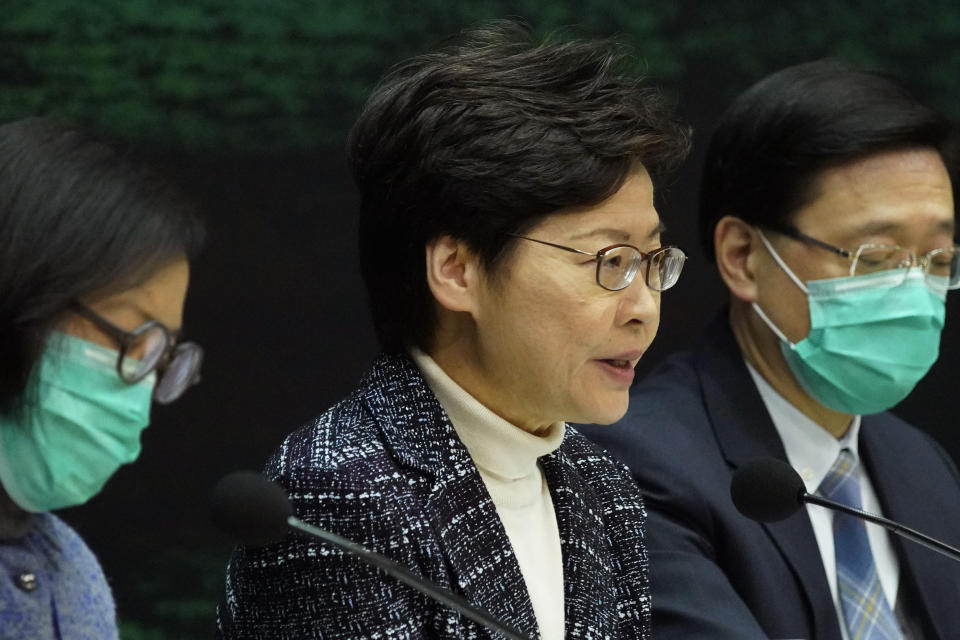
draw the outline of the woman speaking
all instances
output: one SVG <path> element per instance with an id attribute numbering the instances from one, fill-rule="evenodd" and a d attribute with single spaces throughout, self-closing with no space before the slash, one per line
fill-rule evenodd
<path id="1" fill-rule="evenodd" d="M 361 197 L 359 256 L 382 353 L 354 392 L 311 424 L 289 436 L 268 464 L 267 474 L 287 489 L 299 518 L 371 548 L 470 601 L 531 638 L 640 638 L 649 636 L 649 602 L 643 503 L 628 473 L 565 423 L 611 423 L 625 414 L 634 366 L 652 341 L 658 328 L 660 293 L 676 283 L 686 256 L 678 248 L 661 245 L 662 224 L 654 207 L 652 177 L 682 159 L 688 147 L 688 133 L 661 107 L 656 93 L 617 71 L 622 56 L 613 45 L 578 41 L 534 44 L 526 28 L 500 22 L 464 33 L 458 43 L 400 64 L 376 88 L 351 132 L 349 155 Z M 482 627 L 360 563 L 312 540 L 291 535 L 278 544 L 237 550 L 228 569 L 226 598 L 219 613 L 221 632 L 226 638 L 490 638 Z"/>

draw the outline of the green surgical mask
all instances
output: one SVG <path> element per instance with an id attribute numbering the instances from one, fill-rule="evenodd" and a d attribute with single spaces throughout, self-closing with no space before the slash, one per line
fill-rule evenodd
<path id="1" fill-rule="evenodd" d="M 24 407 L 11 416 L 0 415 L 0 481 L 13 502 L 29 512 L 41 512 L 85 503 L 97 493 L 121 465 L 134 461 L 140 453 L 140 433 L 148 425 L 155 373 L 133 385 L 124 384 L 116 370 L 117 352 L 66 334 L 55 333 L 51 337 L 42 356 L 32 372 Z"/>
<path id="2" fill-rule="evenodd" d="M 947 279 L 924 274 L 921 269 L 911 268 L 905 275 L 902 269 L 884 271 L 872 274 L 801 282 L 761 234 L 761 239 L 782 269 L 808 296 L 810 328 L 807 338 L 792 344 L 755 303 L 753 307 L 760 317 L 779 338 L 782 353 L 795 378 L 810 396 L 826 407 L 849 414 L 873 414 L 889 409 L 906 397 L 937 359 L 941 332 L 944 325 Z"/>

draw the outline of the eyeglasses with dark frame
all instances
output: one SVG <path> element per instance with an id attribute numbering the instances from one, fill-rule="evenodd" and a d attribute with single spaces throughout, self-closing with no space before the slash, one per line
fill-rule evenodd
<path id="1" fill-rule="evenodd" d="M 674 246 L 664 246 L 647 253 L 630 244 L 617 244 L 606 247 L 595 253 L 588 252 L 550 242 L 512 233 L 506 235 L 571 252 L 592 257 L 597 262 L 596 275 L 597 284 L 606 290 L 619 291 L 629 286 L 642 269 L 646 286 L 655 291 L 664 291 L 675 285 L 678 280 L 687 256 L 682 250 Z"/>
<path id="2" fill-rule="evenodd" d="M 948 290 L 960 288 L 960 246 L 956 245 L 935 249 L 918 257 L 910 250 L 896 245 L 872 244 L 861 244 L 854 252 L 823 241 L 802 232 L 789 224 L 763 225 L 769 229 L 803 243 L 823 249 L 849 260 L 851 264 L 849 272 L 850 276 L 863 275 L 902 268 L 904 280 L 911 266 L 918 266 L 926 277 L 946 278 Z M 892 287 L 899 283 L 890 280 Z"/>
<path id="3" fill-rule="evenodd" d="M 113 339 L 120 347 L 117 362 L 117 373 L 126 384 L 135 384 L 156 370 L 159 375 L 154 390 L 154 400 L 161 404 L 167 404 L 177 399 L 191 386 L 200 382 L 199 373 L 203 358 L 203 349 L 195 342 L 180 342 L 180 332 L 171 330 L 158 320 L 151 320 L 130 331 L 122 329 L 80 302 L 74 302 L 70 307 L 79 315 L 89 320 Z M 143 351 L 138 358 L 131 354 L 139 350 Z"/>

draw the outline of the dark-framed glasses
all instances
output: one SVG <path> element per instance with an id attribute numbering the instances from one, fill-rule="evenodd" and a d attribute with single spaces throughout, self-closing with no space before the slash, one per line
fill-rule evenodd
<path id="1" fill-rule="evenodd" d="M 664 291 L 675 285 L 678 280 L 686 259 L 686 254 L 676 246 L 665 246 L 646 253 L 629 244 L 616 244 L 604 248 L 594 254 L 589 252 L 509 232 L 510 236 L 575 253 L 592 257 L 596 262 L 596 281 L 602 288 L 612 291 L 618 291 L 630 286 L 638 273 L 642 273 L 646 286 L 655 291 Z"/>
<path id="2" fill-rule="evenodd" d="M 158 375 L 153 399 L 160 404 L 167 404 L 177 399 L 191 386 L 201 381 L 199 373 L 203 358 L 203 350 L 198 344 L 191 342 L 180 342 L 179 332 L 172 331 L 159 321 L 151 320 L 130 331 L 122 329 L 80 302 L 76 302 L 71 306 L 75 312 L 89 320 L 118 343 L 120 348 L 117 363 L 117 372 L 121 379 L 130 385 L 142 380 L 154 370 Z"/>
<path id="3" fill-rule="evenodd" d="M 769 226 L 771 230 L 801 242 L 829 251 L 850 261 L 849 276 L 867 275 L 884 271 L 902 270 L 904 280 L 911 267 L 918 266 L 932 286 L 942 286 L 945 281 L 947 290 L 960 288 L 960 246 L 956 245 L 935 249 L 918 257 L 910 250 L 896 245 L 872 244 L 863 244 L 852 251 L 830 244 L 806 234 L 789 225 L 782 224 Z M 891 287 L 903 282 L 893 279 L 887 281 Z"/>

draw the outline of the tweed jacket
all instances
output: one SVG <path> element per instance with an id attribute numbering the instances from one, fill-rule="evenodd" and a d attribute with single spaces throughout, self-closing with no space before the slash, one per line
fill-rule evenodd
<path id="1" fill-rule="evenodd" d="M 518 563 L 491 499 L 467 451 L 413 361 L 403 356 L 380 356 L 355 391 L 308 426 L 290 435 L 268 463 L 266 474 L 287 489 L 298 517 L 388 556 L 417 573 L 461 595 L 534 639 L 539 631 Z M 237 548 L 228 566 L 225 598 L 217 614 L 221 637 L 233 639 L 380 638 L 486 638 L 499 637 L 444 606 L 326 545 L 292 533 L 279 543 L 259 548 Z M 627 470 L 569 427 L 560 448 L 540 460 L 556 511 L 563 558 L 566 636 L 570 638 L 648 638 L 650 607 L 642 498 Z"/>

